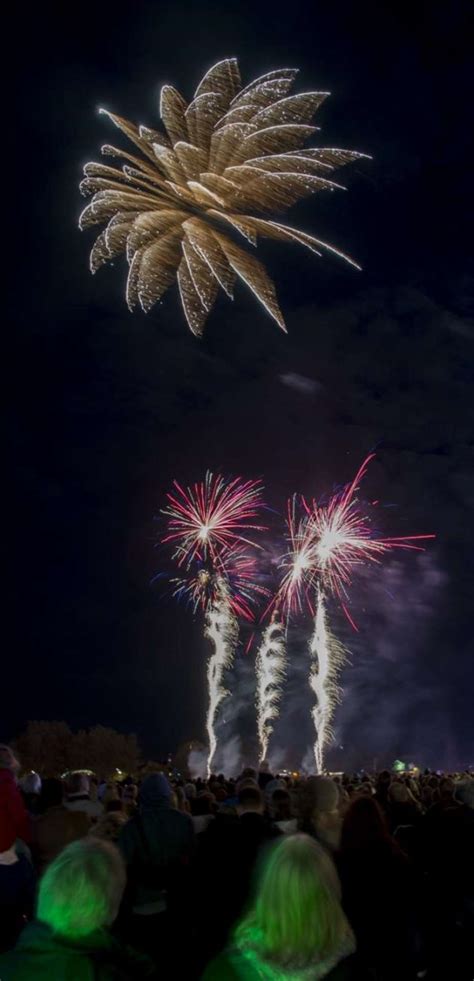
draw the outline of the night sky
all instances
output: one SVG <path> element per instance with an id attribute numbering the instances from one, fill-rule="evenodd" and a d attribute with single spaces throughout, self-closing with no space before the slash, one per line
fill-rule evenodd
<path id="1" fill-rule="evenodd" d="M 206 645 L 190 612 L 176 605 L 153 575 L 171 568 L 169 556 L 155 546 L 160 527 L 156 519 L 174 475 L 184 482 L 200 479 L 206 468 L 264 478 L 275 536 L 288 493 L 320 494 L 349 479 L 370 449 L 379 451 L 366 484 L 367 497 L 393 506 L 379 511 L 379 525 L 386 535 L 436 531 L 437 540 L 419 560 L 408 556 L 361 577 L 351 599 L 361 632 L 353 637 L 335 607 L 332 624 L 353 650 L 344 677 L 345 700 L 337 714 L 333 764 L 357 765 L 408 755 L 435 766 L 474 764 L 472 703 L 473 374 L 471 166 L 472 96 L 469 92 L 468 1 L 412 4 L 307 0 L 209 3 L 102 0 L 96 5 L 17 5 L 7 37 L 17 53 L 6 99 L 15 106 L 14 161 L 6 187 L 8 246 L 16 264 L 8 282 L 3 338 L 8 395 L 4 480 L 11 497 L 2 514 L 9 544 L 2 677 L 2 738 L 12 738 L 30 718 L 64 719 L 75 728 L 101 723 L 137 733 L 147 755 L 171 752 L 184 739 L 203 738 Z M 243 285 L 233 302 L 220 298 L 199 342 L 185 324 L 175 287 L 149 315 L 128 313 L 124 300 L 125 261 L 90 276 L 87 257 L 95 234 L 78 232 L 77 220 L 84 203 L 77 190 L 84 162 L 99 158 L 99 145 L 121 137 L 97 109 L 99 105 L 153 127 L 158 123 L 158 87 L 170 81 L 189 99 L 202 75 L 217 59 L 237 55 L 245 82 L 276 67 L 300 67 L 296 90 L 321 89 L 332 93 L 317 116 L 321 145 L 355 148 L 374 156 L 343 171 L 349 192 L 312 198 L 290 211 L 288 222 L 340 246 L 363 265 L 361 273 L 331 257 L 319 259 L 298 246 L 263 242 L 258 247 L 276 286 L 290 334 L 284 336 Z M 309 716 L 305 646 L 310 625 L 299 624 L 290 637 L 291 676 L 275 744 L 280 758 L 299 764 L 312 734 L 300 720 Z M 240 652 L 234 678 L 236 698 L 228 718 L 232 739 L 252 747 L 252 661 Z"/>

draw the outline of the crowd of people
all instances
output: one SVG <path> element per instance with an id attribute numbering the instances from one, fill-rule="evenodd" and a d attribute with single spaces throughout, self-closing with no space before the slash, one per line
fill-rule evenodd
<path id="1" fill-rule="evenodd" d="M 474 972 L 474 774 L 404 774 L 322 775 L 303 778 L 245 769 L 238 778 L 178 779 L 161 772 L 149 773 L 139 782 L 131 776 L 118 782 L 74 772 L 63 781 L 31 773 L 19 778 L 20 765 L 12 749 L 4 744 L 0 748 L 0 976 L 3 981 L 123 981 L 175 978 L 209 981 L 405 981 L 473 981 Z"/>

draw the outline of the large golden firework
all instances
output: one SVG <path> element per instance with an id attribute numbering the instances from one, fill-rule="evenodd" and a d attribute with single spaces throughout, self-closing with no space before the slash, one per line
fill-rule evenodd
<path id="1" fill-rule="evenodd" d="M 160 91 L 160 114 L 165 133 L 139 126 L 102 109 L 139 151 L 140 157 L 105 144 L 102 154 L 127 160 L 121 169 L 100 163 L 87 163 L 80 191 L 93 197 L 80 216 L 80 229 L 108 221 L 96 241 L 89 260 L 92 272 L 125 251 L 129 265 L 126 296 L 130 310 L 139 303 L 146 313 L 177 278 L 183 308 L 190 330 L 200 336 L 220 286 L 232 299 L 235 276 L 241 277 L 284 331 L 285 325 L 273 284 L 262 264 L 236 241 L 240 235 L 255 247 L 258 235 L 274 239 L 297 241 L 319 255 L 324 248 L 357 265 L 345 254 L 308 234 L 262 217 L 284 211 L 300 199 L 317 191 L 341 188 L 332 179 L 333 170 L 365 154 L 333 148 L 302 148 L 317 128 L 309 124 L 328 92 L 289 93 L 298 71 L 290 68 L 269 72 L 242 88 L 237 59 L 226 59 L 213 66 L 202 79 L 189 106 L 176 88 L 166 84 Z"/>

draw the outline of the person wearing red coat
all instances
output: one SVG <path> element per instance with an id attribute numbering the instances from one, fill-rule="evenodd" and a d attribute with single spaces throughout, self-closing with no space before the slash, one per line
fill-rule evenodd
<path id="1" fill-rule="evenodd" d="M 17 785 L 15 775 L 19 767 L 18 762 L 9 746 L 0 745 L 0 854 L 11 848 L 17 837 L 28 843 L 31 837 L 30 821 Z"/>
<path id="2" fill-rule="evenodd" d="M 15 846 L 18 838 L 27 843 L 30 839 L 30 822 L 19 790 L 16 783 L 15 774 L 18 768 L 18 763 L 12 751 L 8 746 L 0 745 L 0 952 L 13 945 L 26 920 L 32 915 L 34 898 L 35 878 L 31 863 L 25 854 L 19 854 Z"/>

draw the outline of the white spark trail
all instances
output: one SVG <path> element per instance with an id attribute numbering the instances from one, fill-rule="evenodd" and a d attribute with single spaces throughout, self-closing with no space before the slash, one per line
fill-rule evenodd
<path id="1" fill-rule="evenodd" d="M 212 764 L 217 746 L 217 738 L 215 730 L 215 723 L 218 709 L 222 701 L 229 693 L 223 684 L 224 672 L 232 665 L 238 636 L 238 624 L 230 604 L 228 586 L 224 579 L 219 577 L 216 588 L 216 597 L 206 613 L 205 626 L 205 636 L 210 639 L 214 647 L 214 652 L 209 658 L 207 668 L 207 678 L 209 697 L 206 725 L 209 743 L 209 751 L 207 763 L 207 772 L 208 778 L 212 771 Z"/>
<path id="2" fill-rule="evenodd" d="M 311 713 L 315 728 L 316 736 L 314 746 L 314 754 L 317 773 L 322 773 L 324 768 L 324 750 L 333 734 L 331 724 L 335 707 L 340 700 L 341 692 L 338 682 L 339 671 L 346 659 L 346 652 L 344 647 L 332 634 L 328 626 L 324 591 L 319 585 L 316 595 L 316 609 L 313 635 L 310 642 L 311 667 L 309 679 L 310 687 L 317 699 Z"/>
<path id="3" fill-rule="evenodd" d="M 279 703 L 281 696 L 281 684 L 286 674 L 286 645 L 283 625 L 277 621 L 269 623 L 264 633 L 261 644 L 257 653 L 256 662 L 257 687 L 256 694 L 258 735 L 260 748 L 259 755 L 259 763 L 265 760 L 267 754 L 269 739 L 273 731 L 273 721 L 279 716 Z"/>

